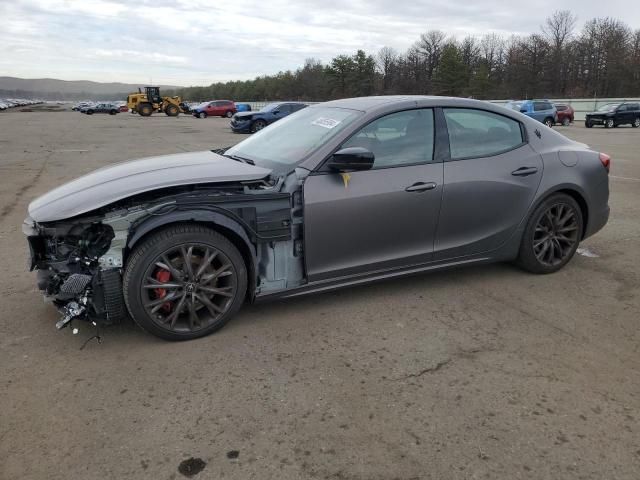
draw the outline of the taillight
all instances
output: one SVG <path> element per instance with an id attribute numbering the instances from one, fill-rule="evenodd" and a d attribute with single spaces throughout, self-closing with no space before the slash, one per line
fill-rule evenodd
<path id="1" fill-rule="evenodd" d="M 600 153 L 599 156 L 601 162 L 606 170 L 608 174 L 610 170 L 611 158 L 610 156 L 604 153 Z"/>

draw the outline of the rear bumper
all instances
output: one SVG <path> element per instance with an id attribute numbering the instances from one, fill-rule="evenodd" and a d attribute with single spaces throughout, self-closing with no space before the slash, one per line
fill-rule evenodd
<path id="1" fill-rule="evenodd" d="M 610 212 L 610 208 L 608 204 L 605 207 L 597 211 L 592 211 L 589 216 L 586 230 L 583 239 L 585 239 L 593 235 L 599 231 L 607 224 L 609 218 Z"/>

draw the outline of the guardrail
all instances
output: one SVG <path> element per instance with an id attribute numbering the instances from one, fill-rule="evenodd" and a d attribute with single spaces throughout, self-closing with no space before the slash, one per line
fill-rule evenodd
<path id="1" fill-rule="evenodd" d="M 635 97 L 633 98 L 584 98 L 570 99 L 566 98 L 562 99 L 548 99 L 553 103 L 567 104 L 572 106 L 575 111 L 575 120 L 584 121 L 586 113 L 596 110 L 599 107 L 606 104 L 628 102 L 640 102 L 640 98 Z M 251 105 L 252 110 L 259 110 L 269 103 L 273 103 L 268 101 L 260 102 L 253 102 L 249 101 L 245 102 L 241 101 L 237 101 L 236 103 L 246 103 Z M 510 100 L 489 100 L 489 102 L 501 105 L 505 104 Z M 305 102 L 311 104 L 320 102 Z"/>

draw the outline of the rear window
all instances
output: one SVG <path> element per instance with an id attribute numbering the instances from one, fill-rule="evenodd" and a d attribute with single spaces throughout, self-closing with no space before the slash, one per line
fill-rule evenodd
<path id="1" fill-rule="evenodd" d="M 556 105 L 556 109 L 559 111 L 563 111 L 567 110 L 568 107 L 565 105 Z"/>
<path id="2" fill-rule="evenodd" d="M 540 111 L 552 109 L 552 107 L 550 103 L 546 102 L 535 102 L 533 103 L 534 109 L 534 111 Z"/>
<path id="3" fill-rule="evenodd" d="M 508 117 L 482 110 L 458 108 L 444 108 L 444 113 L 449 135 L 450 150 L 452 159 L 463 159 L 496 155 L 516 148 L 524 143 L 524 137 L 519 122 Z"/>

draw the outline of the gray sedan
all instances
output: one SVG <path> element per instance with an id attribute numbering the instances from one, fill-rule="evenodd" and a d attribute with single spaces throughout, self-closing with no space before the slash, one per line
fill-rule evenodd
<path id="1" fill-rule="evenodd" d="M 573 141 L 518 112 L 480 101 L 439 97 L 398 96 L 346 99 L 310 106 L 270 126 L 231 148 L 143 159 L 106 167 L 62 186 L 33 201 L 23 228 L 31 250 L 31 268 L 38 271 L 38 286 L 63 313 L 58 328 L 83 319 L 100 325 L 118 322 L 130 315 L 141 327 L 167 340 L 183 340 L 202 336 L 220 329 L 245 302 L 301 295 L 398 276 L 480 263 L 514 260 L 527 271 L 540 274 L 556 272 L 571 260 L 580 242 L 600 229 L 607 223 L 609 157 Z"/>

